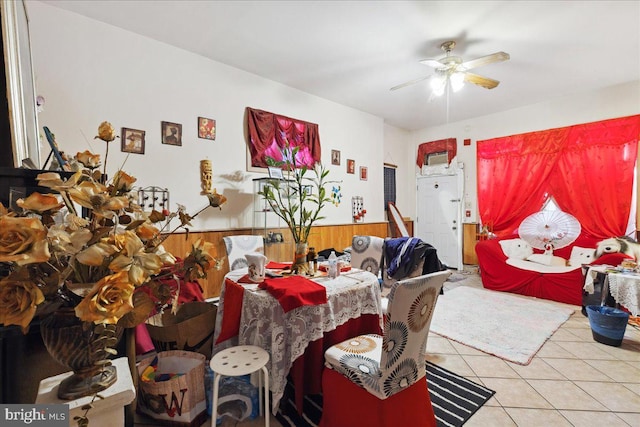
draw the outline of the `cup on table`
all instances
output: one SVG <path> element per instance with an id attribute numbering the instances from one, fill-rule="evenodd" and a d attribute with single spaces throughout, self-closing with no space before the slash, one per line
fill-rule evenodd
<path id="1" fill-rule="evenodd" d="M 265 266 L 267 262 L 267 257 L 261 253 L 249 253 L 245 255 L 248 265 L 248 276 L 250 281 L 257 282 L 262 282 L 265 278 Z"/>

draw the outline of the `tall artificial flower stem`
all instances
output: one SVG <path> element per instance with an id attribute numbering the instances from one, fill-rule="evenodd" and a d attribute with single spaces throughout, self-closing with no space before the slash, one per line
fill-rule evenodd
<path id="1" fill-rule="evenodd" d="M 77 212 L 73 203 L 72 203 L 70 198 L 68 192 L 64 191 L 65 192 L 60 192 L 61 197 L 62 197 L 67 208 L 72 214 L 77 215 Z"/>
<path id="2" fill-rule="evenodd" d="M 101 178 L 101 183 L 105 184 L 104 183 L 103 181 L 105 180 L 107 171 L 107 164 L 109 149 L 109 142 L 106 142 L 105 157 L 103 167 L 103 174 Z"/>
<path id="3" fill-rule="evenodd" d="M 103 175 L 100 180 L 104 185 L 104 180 L 106 179 L 108 151 L 109 147 L 109 143 L 117 138 L 115 131 L 112 125 L 107 121 L 103 121 L 100 125 L 98 129 L 98 135 L 93 139 L 100 139 L 105 141 L 106 145 L 105 158 L 103 166 Z"/>
<path id="4" fill-rule="evenodd" d="M 204 207 L 193 215 L 192 214 L 191 218 L 195 218 L 196 217 L 201 213 L 210 207 L 209 205 L 208 205 Z"/>
<path id="5" fill-rule="evenodd" d="M 171 235 L 181 228 L 183 228 L 185 224 L 181 222 L 181 223 L 168 233 L 167 232 L 164 236 L 155 247 L 157 248 L 160 244 L 161 244 Z M 194 214 L 190 216 L 190 220 L 195 218 L 201 213 L 210 207 L 210 205 L 207 205 Z"/>

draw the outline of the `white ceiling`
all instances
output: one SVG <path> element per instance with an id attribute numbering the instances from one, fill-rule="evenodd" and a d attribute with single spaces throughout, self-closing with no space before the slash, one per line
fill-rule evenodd
<path id="1" fill-rule="evenodd" d="M 560 96 L 640 80 L 640 1 L 167 1 L 103 1 L 55 0 L 44 2 L 184 49 L 338 103 L 384 118 L 386 123 L 409 130 L 458 121 L 536 103 Z M 510 53 L 511 60 L 476 68 L 473 72 L 502 81 L 497 88 L 489 90 L 468 84 L 461 92 L 450 95 L 448 109 L 445 97 L 429 102 L 429 85 L 426 81 L 394 91 L 388 90 L 397 84 L 432 74 L 432 69 L 419 63 L 421 59 L 443 57 L 439 45 L 446 40 L 456 40 L 455 53 L 466 60 L 500 51 Z"/>

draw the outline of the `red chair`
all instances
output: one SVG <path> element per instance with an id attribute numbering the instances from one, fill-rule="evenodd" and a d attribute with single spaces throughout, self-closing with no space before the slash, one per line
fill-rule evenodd
<path id="1" fill-rule="evenodd" d="M 426 382 L 425 353 L 431 318 L 441 287 L 451 272 L 441 271 L 396 282 L 390 291 L 388 311 L 385 317 L 383 336 L 369 334 L 349 339 L 329 348 L 325 353 L 325 367 L 322 380 L 323 398 L 323 411 L 320 427 L 383 427 L 408 426 L 416 427 L 437 426 Z"/>

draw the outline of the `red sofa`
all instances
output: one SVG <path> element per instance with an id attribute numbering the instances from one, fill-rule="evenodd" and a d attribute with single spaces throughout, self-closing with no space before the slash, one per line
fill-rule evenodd
<path id="1" fill-rule="evenodd" d="M 556 301 L 569 304 L 582 305 L 582 291 L 584 280 L 581 268 L 562 273 L 542 273 L 518 268 L 506 263 L 507 257 L 504 253 L 498 239 L 491 239 L 477 242 L 476 249 L 481 277 L 483 285 L 486 289 L 508 292 Z M 555 250 L 553 254 L 568 260 L 571 254 L 572 247 L 576 246 L 590 248 L 595 248 L 601 239 L 592 238 L 585 236 L 580 236 L 574 243 L 566 247 Z M 614 265 L 618 265 L 617 256 L 616 259 L 605 263 Z M 603 256 L 593 263 L 602 263 Z M 538 254 L 543 251 L 533 250 Z"/>

